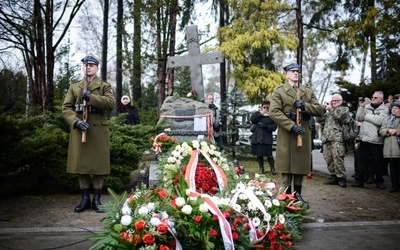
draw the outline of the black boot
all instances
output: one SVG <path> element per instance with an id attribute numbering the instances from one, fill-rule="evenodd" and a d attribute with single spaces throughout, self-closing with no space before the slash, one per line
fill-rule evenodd
<path id="1" fill-rule="evenodd" d="M 100 196 L 101 198 L 102 189 L 94 189 L 94 196 L 92 202 L 92 209 L 93 209 L 98 213 L 103 212 L 100 209 L 100 205 L 102 205 L 101 203 Z"/>
<path id="2" fill-rule="evenodd" d="M 258 156 L 257 159 L 260 170 L 260 174 L 264 174 L 264 160 L 263 156 Z"/>
<path id="3" fill-rule="evenodd" d="M 76 207 L 75 208 L 75 212 L 79 213 L 82 212 L 91 207 L 90 197 L 90 193 L 89 189 L 82 189 L 82 200 L 78 206 Z"/>
<path id="4" fill-rule="evenodd" d="M 270 166 L 271 173 L 272 175 L 276 175 L 276 171 L 274 167 L 274 159 L 272 158 L 268 158 L 268 162 Z"/>
<path id="5" fill-rule="evenodd" d="M 309 207 L 309 203 L 304 200 L 301 195 L 302 186 L 300 185 L 294 185 L 295 196 L 297 200 L 298 200 L 303 203 L 303 204 L 305 207 Z"/>
<path id="6" fill-rule="evenodd" d="M 291 186 L 289 185 L 288 187 L 287 185 L 286 194 L 291 194 L 292 193 L 291 190 Z"/>
<path id="7" fill-rule="evenodd" d="M 336 178 L 338 179 L 338 183 L 340 187 L 346 188 L 347 187 L 347 183 L 346 178 Z"/>
<path id="8" fill-rule="evenodd" d="M 336 175 L 332 175 L 330 179 L 329 179 L 325 182 L 324 183 L 324 184 L 329 185 L 337 185 L 338 183 L 338 179 Z"/>

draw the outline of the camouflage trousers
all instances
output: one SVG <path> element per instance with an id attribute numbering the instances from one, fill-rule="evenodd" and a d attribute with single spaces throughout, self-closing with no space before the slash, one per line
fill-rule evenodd
<path id="1" fill-rule="evenodd" d="M 336 175 L 339 178 L 346 178 L 346 172 L 344 159 L 345 155 L 345 148 L 343 143 L 341 142 L 325 142 L 323 145 L 323 156 L 327 164 L 327 167 L 329 171 L 332 175 Z"/>

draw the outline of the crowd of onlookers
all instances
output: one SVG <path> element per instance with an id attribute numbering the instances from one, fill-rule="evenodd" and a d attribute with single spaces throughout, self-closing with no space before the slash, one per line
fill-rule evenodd
<path id="1" fill-rule="evenodd" d="M 334 94 L 330 103 L 323 105 L 326 110 L 325 115 L 316 119 L 322 127 L 323 154 L 330 172 L 332 176 L 324 183 L 328 185 L 338 185 L 342 187 L 346 187 L 346 180 L 344 160 L 346 153 L 346 146 L 343 138 L 343 124 L 351 122 L 353 118 L 356 124 L 358 133 L 357 137 L 354 141 L 354 168 L 355 172 L 353 176 L 356 180 L 350 185 L 353 187 L 364 187 L 364 183 L 371 184 L 375 184 L 378 189 L 386 189 L 383 176 L 390 174 L 391 186 L 389 192 L 399 192 L 400 144 L 400 104 L 399 95 L 391 95 L 385 100 L 383 91 L 375 91 L 371 98 L 363 97 L 359 98 L 359 105 L 356 113 L 351 120 L 349 110 L 343 103 L 343 97 L 339 94 Z"/>

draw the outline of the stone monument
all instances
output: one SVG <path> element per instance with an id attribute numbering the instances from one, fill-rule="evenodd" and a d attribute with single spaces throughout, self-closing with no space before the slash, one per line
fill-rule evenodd
<path id="1" fill-rule="evenodd" d="M 224 60 L 222 52 L 211 52 L 203 54 L 200 54 L 199 40 L 198 35 L 197 26 L 187 26 L 186 30 L 187 34 L 188 55 L 180 56 L 168 57 L 167 62 L 167 69 L 186 66 L 190 66 L 190 71 L 191 85 L 192 89 L 196 91 L 199 99 L 204 99 L 204 88 L 202 74 L 202 65 L 209 64 L 222 63 Z"/>

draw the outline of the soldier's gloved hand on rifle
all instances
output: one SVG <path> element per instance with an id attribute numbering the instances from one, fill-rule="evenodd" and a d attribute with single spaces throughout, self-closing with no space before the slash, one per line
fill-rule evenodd
<path id="1" fill-rule="evenodd" d="M 305 128 L 302 127 L 296 124 L 292 127 L 292 128 L 291 130 L 296 133 L 299 134 L 304 134 L 306 132 Z"/>
<path id="2" fill-rule="evenodd" d="M 90 90 L 86 90 L 85 92 L 85 89 L 82 93 L 82 98 L 88 102 L 90 101 L 91 96 L 91 92 Z"/>
<path id="3" fill-rule="evenodd" d="M 301 110 L 303 113 L 305 110 L 305 105 L 304 101 L 300 99 L 301 100 L 297 100 L 295 101 L 293 107 L 294 105 L 294 108 L 302 109 Z"/>
<path id="4" fill-rule="evenodd" d="M 79 128 L 80 130 L 85 131 L 89 129 L 90 125 L 86 122 L 82 120 L 78 120 L 74 125 L 75 128 Z"/>

